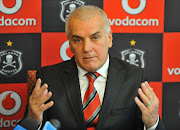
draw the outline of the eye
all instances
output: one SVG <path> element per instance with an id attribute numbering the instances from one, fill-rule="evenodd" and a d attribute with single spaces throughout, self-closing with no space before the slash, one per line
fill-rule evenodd
<path id="1" fill-rule="evenodd" d="M 73 40 L 75 43 L 81 42 L 81 39 L 79 38 L 77 38 Z"/>
<path id="2" fill-rule="evenodd" d="M 99 36 L 93 36 L 94 41 L 95 40 L 99 39 Z"/>

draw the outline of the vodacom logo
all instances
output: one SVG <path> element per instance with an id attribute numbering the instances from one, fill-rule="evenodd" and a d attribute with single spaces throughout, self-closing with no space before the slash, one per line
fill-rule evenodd
<path id="1" fill-rule="evenodd" d="M 60 49 L 60 55 L 63 61 L 69 60 L 73 55 L 70 49 L 69 44 L 69 40 L 68 40 L 66 41 L 62 44 L 62 45 Z"/>
<path id="2" fill-rule="evenodd" d="M 21 98 L 16 92 L 12 91 L 6 91 L 0 94 L 0 114 L 7 116 L 13 115 L 14 114 L 18 112 L 21 107 Z"/>
<path id="3" fill-rule="evenodd" d="M 127 13 L 135 15 L 140 13 L 145 9 L 146 5 L 146 0 L 140 0 L 140 3 L 139 7 L 135 8 L 131 8 L 128 3 L 129 0 L 122 0 L 122 6 L 123 8 Z"/>
<path id="4" fill-rule="evenodd" d="M 22 0 L 16 0 L 16 3 L 14 7 L 10 8 L 5 7 L 3 3 L 3 0 L 0 0 L 0 11 L 6 14 L 14 14 L 15 13 L 21 8 L 22 4 Z"/>
<path id="5" fill-rule="evenodd" d="M 36 19 L 32 18 L 25 18 L 27 19 L 21 18 L 16 18 L 10 19 L 12 18 L 6 18 L 5 16 L 1 16 L 3 17 L 0 17 L 0 26 L 34 26 L 32 25 L 36 26 Z M 18 12 L 21 8 L 22 6 L 23 0 L 15 0 L 16 2 L 14 6 L 10 8 L 4 6 L 6 5 L 3 4 L 3 0 L 0 0 L 0 12 L 5 13 L 3 14 L 11 15 Z"/>
<path id="6" fill-rule="evenodd" d="M 110 25 L 113 26 L 113 25 L 120 26 L 159 26 L 159 20 L 157 19 L 153 19 L 155 18 L 148 19 L 144 18 L 144 19 L 139 18 L 133 19 L 135 18 L 130 18 L 130 16 L 127 16 L 123 19 L 109 19 Z M 139 6 L 135 8 L 130 7 L 128 2 L 130 1 L 128 0 L 121 0 L 122 4 L 122 7 L 125 12 L 131 15 L 137 15 L 144 11 L 145 7 L 146 9 L 147 3 L 146 5 L 146 0 L 139 0 L 140 2 Z"/>

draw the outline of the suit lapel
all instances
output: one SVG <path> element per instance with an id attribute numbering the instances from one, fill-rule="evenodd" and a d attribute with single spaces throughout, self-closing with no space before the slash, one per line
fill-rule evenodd
<path id="1" fill-rule="evenodd" d="M 83 112 L 83 110 L 81 98 L 79 83 L 78 75 L 78 71 L 75 63 L 74 58 L 70 61 L 72 61 L 72 64 L 71 64 L 65 68 L 64 79 L 63 78 L 65 88 L 67 93 L 68 99 L 72 110 L 80 128 L 86 128 Z"/>
<path id="2" fill-rule="evenodd" d="M 110 62 L 109 66 L 108 75 L 106 86 L 103 102 L 99 117 L 98 124 L 97 122 L 96 130 L 98 129 L 102 129 L 103 126 L 110 113 L 110 112 L 112 109 L 114 103 L 117 97 L 123 82 L 124 78 L 124 71 L 120 65 L 120 63 L 116 63 L 116 61 L 110 57 Z"/>

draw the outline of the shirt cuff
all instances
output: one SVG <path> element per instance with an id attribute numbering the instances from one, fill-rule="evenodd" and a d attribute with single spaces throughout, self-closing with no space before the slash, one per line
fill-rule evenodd
<path id="1" fill-rule="evenodd" d="M 159 117 L 158 115 L 158 119 L 155 125 L 147 129 L 146 128 L 145 124 L 144 126 L 144 130 L 155 130 L 159 122 Z"/>

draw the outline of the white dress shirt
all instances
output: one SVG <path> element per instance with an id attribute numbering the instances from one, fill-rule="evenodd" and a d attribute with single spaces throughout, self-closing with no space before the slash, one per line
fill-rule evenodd
<path id="1" fill-rule="evenodd" d="M 98 70 L 95 72 L 97 72 L 101 75 L 94 81 L 94 86 L 96 89 L 100 99 L 101 105 L 103 100 L 105 88 L 106 86 L 106 82 L 108 73 L 109 61 L 109 56 L 105 64 Z M 88 73 L 88 72 L 82 69 L 77 65 L 78 71 L 79 81 L 80 85 L 81 95 L 82 102 L 83 102 L 85 93 L 89 85 L 89 83 L 88 79 L 85 74 Z"/>

